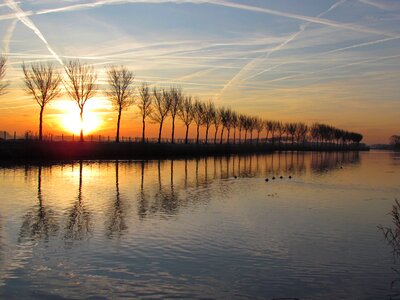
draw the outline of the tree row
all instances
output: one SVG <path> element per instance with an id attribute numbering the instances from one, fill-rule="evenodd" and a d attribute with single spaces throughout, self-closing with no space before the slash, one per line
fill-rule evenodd
<path id="1" fill-rule="evenodd" d="M 185 125 L 185 144 L 189 141 L 189 126 L 196 126 L 196 143 L 200 143 L 200 129 L 205 130 L 204 143 L 223 143 L 225 134 L 227 143 L 243 143 L 264 141 L 274 143 L 293 143 L 302 144 L 306 142 L 346 144 L 351 143 L 358 143 L 364 138 L 361 134 L 347 131 L 328 125 L 316 123 L 309 126 L 303 122 L 289 123 L 283 123 L 279 121 L 265 120 L 261 118 L 243 114 L 226 107 L 216 107 L 212 101 L 205 102 L 196 97 L 185 94 L 181 88 L 175 87 L 164 89 L 156 87 L 150 88 L 148 84 L 144 82 L 135 90 L 133 73 L 123 66 L 111 66 L 106 69 L 107 77 L 107 86 L 103 93 L 112 104 L 118 115 L 117 120 L 115 141 L 120 142 L 120 125 L 123 111 L 134 105 L 139 109 L 142 126 L 142 142 L 146 141 L 146 121 L 158 124 L 158 142 L 161 143 L 162 129 L 167 119 L 171 119 L 171 143 L 175 143 L 175 126 L 178 119 Z M 25 91 L 36 101 L 40 108 L 39 117 L 39 140 L 43 139 L 43 115 L 46 105 L 61 95 L 63 88 L 79 109 L 81 122 L 83 123 L 85 104 L 98 93 L 97 74 L 92 66 L 82 63 L 78 60 L 71 60 L 64 64 L 65 77 L 52 64 L 36 63 L 28 65 L 22 64 Z M 6 57 L 0 56 L 0 95 L 6 92 L 7 84 L 4 80 L 6 64 Z M 80 141 L 84 140 L 83 128 L 80 129 Z"/>

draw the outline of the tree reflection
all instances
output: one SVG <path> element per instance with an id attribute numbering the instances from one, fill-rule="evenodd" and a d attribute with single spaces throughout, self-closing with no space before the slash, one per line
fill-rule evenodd
<path id="1" fill-rule="evenodd" d="M 313 152 L 311 155 L 311 170 L 315 173 L 326 173 L 333 170 L 339 169 L 348 164 L 359 164 L 360 160 L 359 152 Z"/>
<path id="2" fill-rule="evenodd" d="M 145 180 L 145 163 L 143 160 L 141 163 L 141 180 L 138 203 L 138 214 L 140 219 L 144 219 L 148 213 L 149 202 L 148 199 L 150 197 L 147 193 L 144 186 Z"/>
<path id="3" fill-rule="evenodd" d="M 24 239 L 27 238 L 35 240 L 43 239 L 48 240 L 50 236 L 56 234 L 59 229 L 56 215 L 52 209 L 48 208 L 44 205 L 44 201 L 42 193 L 42 166 L 38 166 L 37 189 L 37 204 L 32 207 L 23 218 L 23 222 L 20 231 L 20 239 Z"/>
<path id="4" fill-rule="evenodd" d="M 65 228 L 65 233 L 64 238 L 67 240 L 82 240 L 89 237 L 92 233 L 92 224 L 91 215 L 83 201 L 82 190 L 83 161 L 79 161 L 79 182 L 78 195 L 74 204 L 67 214 L 67 224 Z"/>
<path id="5" fill-rule="evenodd" d="M 123 205 L 119 189 L 119 163 L 118 159 L 115 163 L 115 177 L 116 195 L 114 203 L 113 201 L 112 213 L 109 215 L 110 217 L 106 224 L 106 234 L 109 239 L 115 236 L 120 237 L 127 228 L 124 212 Z"/>

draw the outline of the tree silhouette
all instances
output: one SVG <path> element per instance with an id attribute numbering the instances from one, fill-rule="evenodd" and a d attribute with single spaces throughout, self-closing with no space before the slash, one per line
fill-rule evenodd
<path id="1" fill-rule="evenodd" d="M 139 89 L 139 94 L 140 96 L 137 105 L 139 109 L 142 120 L 142 141 L 144 144 L 145 140 L 145 130 L 146 124 L 145 122 L 147 117 L 148 117 L 152 114 L 153 110 L 153 106 L 152 105 L 153 101 L 151 93 L 147 83 L 144 82 Z"/>
<path id="2" fill-rule="evenodd" d="M 202 123 L 204 124 L 206 128 L 205 141 L 206 145 L 208 142 L 208 137 L 209 129 L 214 121 L 216 112 L 214 104 L 210 101 L 208 101 L 204 106 L 204 110 Z"/>
<path id="3" fill-rule="evenodd" d="M 392 135 L 390 138 L 390 143 L 395 149 L 399 149 L 400 147 L 400 135 Z"/>
<path id="4" fill-rule="evenodd" d="M 189 127 L 192 122 L 193 122 L 194 116 L 194 107 L 193 102 L 191 96 L 186 96 L 184 100 L 180 102 L 180 103 L 178 111 L 178 116 L 186 126 L 185 140 L 185 144 L 188 144 L 188 137 Z"/>
<path id="5" fill-rule="evenodd" d="M 5 94 L 6 90 L 6 88 L 8 85 L 8 83 L 4 82 L 4 80 L 6 72 L 6 64 L 7 60 L 5 56 L 4 55 L 0 55 L 0 95 L 1 95 Z"/>
<path id="6" fill-rule="evenodd" d="M 78 60 L 74 60 L 67 63 L 65 67 L 65 71 L 67 75 L 67 80 L 64 81 L 65 89 L 66 87 L 67 92 L 71 98 L 78 106 L 80 110 L 81 129 L 80 132 L 80 141 L 83 142 L 83 119 L 84 107 L 88 100 L 90 100 L 96 93 L 96 85 L 97 75 L 94 71 L 93 67 L 82 63 Z"/>
<path id="7" fill-rule="evenodd" d="M 285 126 L 285 130 L 288 135 L 291 139 L 291 143 L 293 146 L 295 137 L 297 126 L 297 124 L 295 123 L 286 123 Z"/>
<path id="8" fill-rule="evenodd" d="M 213 122 L 215 131 L 214 138 L 214 144 L 218 143 L 217 142 L 217 136 L 219 127 L 221 124 L 221 117 L 220 110 L 218 109 L 216 109 Z"/>
<path id="9" fill-rule="evenodd" d="M 150 119 L 159 124 L 158 144 L 159 143 L 161 143 L 161 139 L 163 123 L 165 120 L 169 112 L 171 105 L 171 97 L 170 97 L 168 92 L 164 90 L 160 90 L 155 87 L 153 90 L 153 110 L 151 114 L 150 115 Z"/>
<path id="10" fill-rule="evenodd" d="M 133 73 L 123 66 L 118 67 L 116 66 L 112 66 L 107 69 L 108 83 L 110 87 L 106 92 L 106 94 L 111 102 L 113 106 L 118 113 L 116 136 L 115 142 L 119 143 L 120 137 L 120 123 L 121 119 L 122 111 L 127 109 L 134 104 L 134 90 L 132 87 L 134 77 Z"/>
<path id="11" fill-rule="evenodd" d="M 41 142 L 43 134 L 42 131 L 43 117 L 43 113 L 46 105 L 51 101 L 60 95 L 61 91 L 60 86 L 61 80 L 61 76 L 54 68 L 51 64 L 46 65 L 44 64 L 32 64 L 29 66 L 22 64 L 22 67 L 24 75 L 25 91 L 34 98 L 40 107 L 39 120 L 39 139 Z"/>
<path id="12" fill-rule="evenodd" d="M 196 97 L 194 104 L 194 121 L 196 125 L 196 143 L 199 144 L 200 126 L 203 125 L 203 116 L 205 109 L 205 105 L 197 98 Z"/>
<path id="13" fill-rule="evenodd" d="M 169 94 L 171 104 L 170 107 L 170 113 L 172 121 L 171 143 L 174 144 L 175 124 L 175 119 L 177 114 L 179 110 L 180 105 L 184 98 L 183 94 L 182 89 L 178 88 L 171 88 L 168 94 Z"/>
<path id="14" fill-rule="evenodd" d="M 233 129 L 233 144 L 237 143 L 236 142 L 236 129 L 239 125 L 239 121 L 238 114 L 234 111 L 232 111 L 231 120 L 231 125 Z"/>
<path id="15" fill-rule="evenodd" d="M 257 142 L 255 143 L 259 144 L 260 136 L 260 134 L 263 130 L 265 126 L 265 121 L 260 118 L 255 118 L 255 127 L 257 131 Z"/>
<path id="16" fill-rule="evenodd" d="M 245 115 L 241 114 L 240 114 L 238 118 L 239 128 L 239 144 L 241 144 L 242 132 L 243 128 L 244 130 L 246 126 L 246 123 L 247 119 Z"/>

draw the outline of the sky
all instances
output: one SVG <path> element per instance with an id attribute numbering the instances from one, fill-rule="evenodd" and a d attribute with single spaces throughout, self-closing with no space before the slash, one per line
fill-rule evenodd
<path id="1" fill-rule="evenodd" d="M 99 75 L 99 89 L 105 88 L 105 68 L 110 65 L 124 65 L 134 73 L 136 87 L 144 81 L 160 87 L 179 86 L 187 93 L 203 100 L 212 100 L 219 106 L 226 106 L 240 112 L 273 120 L 329 123 L 337 127 L 362 133 L 367 143 L 387 143 L 391 135 L 400 133 L 400 0 L 152 0 L 110 1 L 94 0 L 0 0 L 0 24 L 1 50 L 8 58 L 7 79 L 10 83 L 8 93 L 0 98 L 0 130 L 22 134 L 28 130 L 37 133 L 39 105 L 23 91 L 21 63 L 50 62 L 62 71 L 62 63 L 76 58 L 95 67 Z M 57 134 L 70 132 L 79 114 L 66 94 L 48 105 L 45 111 L 44 132 Z M 117 115 L 103 93 L 99 92 L 87 105 L 87 122 L 92 124 L 93 134 L 114 135 Z M 133 107 L 122 115 L 122 136 L 140 136 L 141 124 L 137 109 Z M 156 137 L 156 123 L 148 126 L 148 135 Z M 179 128 L 177 135 L 183 135 L 183 128 Z M 170 134 L 166 125 L 165 136 Z"/>

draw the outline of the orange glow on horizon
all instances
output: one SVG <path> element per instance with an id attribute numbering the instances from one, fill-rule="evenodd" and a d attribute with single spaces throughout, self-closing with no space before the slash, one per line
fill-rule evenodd
<path id="1" fill-rule="evenodd" d="M 72 134 L 79 135 L 82 128 L 83 129 L 84 136 L 100 129 L 103 123 L 102 119 L 96 111 L 94 111 L 95 107 L 88 102 L 84 109 L 83 118 L 83 123 L 80 119 L 80 110 L 74 102 L 66 100 L 57 101 L 56 108 L 63 112 L 58 118 L 59 126 Z"/>

